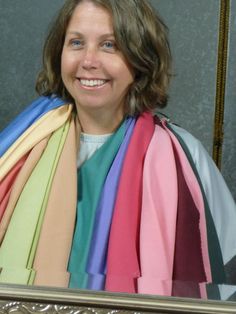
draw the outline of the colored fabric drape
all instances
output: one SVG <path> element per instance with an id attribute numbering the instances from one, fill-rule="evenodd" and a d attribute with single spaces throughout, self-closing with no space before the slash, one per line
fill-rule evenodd
<path id="1" fill-rule="evenodd" d="M 196 147 L 201 144 L 197 141 L 190 137 L 191 141 L 189 141 L 189 134 L 187 134 L 181 130 L 178 130 L 173 124 L 172 126 L 168 125 L 169 128 L 174 129 L 175 134 L 178 138 L 182 146 L 195 174 L 202 192 L 203 200 L 204 198 L 205 213 L 207 228 L 207 234 L 209 254 L 211 269 L 212 281 L 216 283 L 221 283 L 226 281 L 223 258 L 218 238 L 219 232 L 217 234 L 216 226 L 213 219 L 212 212 L 212 208 L 210 209 L 208 201 L 210 196 L 211 198 L 213 194 L 208 191 L 213 188 L 217 183 L 221 185 L 223 190 L 225 188 L 225 184 L 221 177 L 216 178 L 211 182 L 216 182 L 210 186 L 209 184 L 205 184 L 205 181 L 210 179 L 206 175 L 215 175 L 219 174 L 218 170 L 211 160 L 209 160 L 208 165 L 204 162 L 202 165 L 203 160 L 199 159 L 199 153 L 196 154 Z M 233 215 L 235 206 L 229 196 L 229 202 L 232 202 L 232 204 L 230 204 L 224 207 L 226 213 L 229 209 Z M 209 158 L 202 147 L 202 154 L 206 154 L 205 158 Z M 178 136 L 179 131 L 183 133 L 183 137 Z M 218 194 L 213 197 L 217 199 L 220 192 L 218 190 Z M 210 167 L 214 167 L 214 171 L 209 171 Z M 204 183 L 207 187 L 207 191 L 203 187 Z M 196 166 L 200 167 L 197 172 Z M 186 140 L 189 145 L 184 144 Z M 193 149 L 191 156 L 190 149 Z M 229 244 L 233 240 L 229 239 Z M 227 197 L 227 193 L 223 194 Z M 197 166 L 201 164 L 202 167 Z M 201 174 L 203 170 L 204 175 Z M 231 250 L 234 250 L 233 246 Z M 221 201 L 221 202 L 223 206 L 223 202 Z"/>
<path id="2" fill-rule="evenodd" d="M 16 179 L 12 188 L 8 203 L 1 221 L 0 224 L 0 243 L 1 243 L 7 229 L 9 223 L 16 204 L 19 197 L 32 171 L 37 163 L 43 152 L 46 146 L 48 139 L 49 138 L 46 138 L 38 143 L 30 152 L 26 161 L 22 167 L 22 168 L 19 174 Z"/>
<path id="3" fill-rule="evenodd" d="M 178 190 L 181 190 L 185 193 L 181 193 L 178 198 L 178 209 L 176 225 L 175 255 L 174 261 L 173 276 L 174 283 L 173 284 L 172 295 L 177 296 L 183 296 L 182 285 L 181 283 L 179 288 L 178 282 L 192 282 L 193 286 L 191 293 L 194 293 L 193 297 L 200 297 L 200 292 L 197 283 L 206 281 L 203 264 L 201 246 L 199 224 L 199 213 L 194 203 L 190 192 L 184 179 L 180 163 L 177 154 L 175 156 L 178 181 Z"/>
<path id="4" fill-rule="evenodd" d="M 111 227 L 107 261 L 107 266 L 106 289 L 110 291 L 135 293 L 137 289 L 137 279 L 140 275 L 139 254 L 138 250 L 139 242 L 138 236 L 141 211 L 141 206 L 142 198 L 141 194 L 142 188 L 142 180 L 143 164 L 146 152 L 154 131 L 154 124 L 152 116 L 148 114 L 143 114 L 137 121 L 124 163 L 123 169 L 120 180 L 114 212 L 114 216 Z"/>
<path id="5" fill-rule="evenodd" d="M 78 190 L 77 222 L 74 235 L 69 264 L 69 270 L 71 275 L 69 287 L 77 287 L 86 288 L 88 277 L 86 270 L 87 259 L 89 251 L 89 245 L 91 240 L 95 216 L 95 212 L 103 184 L 109 170 L 111 163 L 114 159 L 123 139 L 125 131 L 125 124 L 123 123 L 115 134 L 111 137 L 108 140 L 93 156 L 82 165 L 78 177 L 78 187 L 84 187 Z M 96 175 L 96 182 L 94 179 Z M 98 168 L 99 170 L 99 176 L 98 173 Z"/>
<path id="6" fill-rule="evenodd" d="M 196 208 L 199 212 L 199 224 L 201 240 L 201 247 L 202 255 L 204 266 L 204 272 L 206 276 L 206 281 L 211 282 L 212 280 L 209 257 L 208 254 L 208 242 L 206 241 L 207 237 L 207 230 L 205 214 L 204 201 L 198 181 L 195 175 L 193 170 L 190 165 L 186 156 L 183 151 L 181 146 L 175 136 L 169 130 L 165 123 L 163 123 L 164 128 L 168 133 L 175 148 L 176 155 L 178 155 L 177 159 L 183 172 L 183 176 L 181 176 L 182 181 L 186 181 L 186 187 L 189 191 L 194 202 Z M 190 207 L 192 208 L 195 206 L 193 205 Z"/>
<path id="7" fill-rule="evenodd" d="M 180 142 L 184 150 L 199 181 L 203 196 L 205 200 L 205 204 L 209 244 L 210 258 L 213 282 L 220 283 L 226 282 L 226 279 L 224 271 L 224 266 L 235 257 L 235 242 L 232 236 L 235 227 L 234 222 L 236 218 L 235 203 L 219 171 L 205 150 L 200 142 L 193 138 L 193 136 L 181 128 L 174 125 L 168 127 L 170 127 Z M 227 225 L 227 229 L 222 228 L 223 225 Z M 236 277 L 234 281 L 236 284 Z M 231 275 L 228 276 L 232 279 Z"/>
<path id="8" fill-rule="evenodd" d="M 50 111 L 40 118 L 23 133 L 10 147 L 0 159 L 0 181 L 4 177 L 15 163 L 28 151 L 41 140 L 50 134 L 66 122 L 71 114 L 72 108 L 71 104 L 66 106 L 60 107 L 56 110 Z"/>
<path id="9" fill-rule="evenodd" d="M 45 214 L 44 218 L 45 222 L 42 226 L 37 249 L 34 260 L 33 268 L 36 272 L 36 276 L 34 282 L 35 285 L 67 287 L 69 280 L 69 274 L 67 271 L 67 266 L 71 245 L 75 221 L 76 206 L 77 200 L 76 177 L 76 162 L 77 158 L 76 131 L 74 119 L 72 119 L 66 140 L 57 166 L 57 170 L 54 176 Z"/>
<path id="10" fill-rule="evenodd" d="M 135 119 L 129 119 L 127 122 L 127 131 L 123 142 L 119 150 L 108 174 L 99 201 L 95 219 L 96 223 L 94 226 L 90 249 L 89 252 L 88 261 L 86 270 L 89 275 L 88 280 L 87 288 L 95 290 L 103 290 L 105 284 L 106 266 L 106 255 L 109 236 L 110 229 L 113 213 L 114 204 L 115 202 L 117 189 L 119 182 L 121 170 L 126 152 L 132 135 L 135 124 Z"/>
<path id="11" fill-rule="evenodd" d="M 236 259 L 235 230 L 236 209 L 235 204 L 221 176 L 208 155 L 196 139 L 186 131 L 149 113 L 145 113 L 136 117 L 126 117 L 111 137 L 77 170 L 79 128 L 78 121 L 73 111 L 73 106 L 54 96 L 48 97 L 39 97 L 0 134 L 0 244 L 0 282 L 32 284 L 36 285 L 81 288 L 122 292 L 198 297 L 204 298 L 214 290 L 210 284 L 235 283 L 236 279 L 232 270 Z M 217 293 L 223 297 L 229 297 L 229 289 L 217 289 Z"/>
<path id="12" fill-rule="evenodd" d="M 0 134 L 0 144 L 1 142 L 0 151 L 0 158 L 4 154 L 13 143 L 33 124 L 40 118 L 48 112 L 61 106 L 65 103 L 57 97 L 44 97 L 42 96 L 35 100 L 6 127 Z"/>
<path id="13" fill-rule="evenodd" d="M 32 268 L 32 263 L 37 243 L 37 239 L 43 217 L 46 204 L 48 191 L 56 166 L 56 160 L 59 156 L 60 152 L 68 125 L 66 125 L 57 130 L 50 139 L 46 149 L 40 161 L 35 168 L 30 178 L 27 182 L 21 195 L 18 201 L 7 230 L 1 245 L 0 256 L 0 267 L 2 267 L 2 271 L 0 277 L 0 282 L 11 282 L 21 284 L 31 283 L 34 276 L 34 271 Z M 14 270 L 14 278 L 11 277 Z M 51 172 L 47 170 L 51 168 Z"/>
<path id="14" fill-rule="evenodd" d="M 12 187 L 17 176 L 27 157 L 27 155 L 25 155 L 19 160 L 11 170 L 0 183 L 0 222 L 7 206 L 12 188 Z"/>
<path id="15" fill-rule="evenodd" d="M 143 187 L 142 214 L 140 228 L 140 260 L 142 272 L 141 276 L 138 281 L 138 291 L 141 293 L 167 295 L 171 295 L 172 284 L 175 242 L 178 190 L 176 166 L 173 150 L 169 137 L 159 125 L 157 125 L 147 152 L 144 164 Z"/>

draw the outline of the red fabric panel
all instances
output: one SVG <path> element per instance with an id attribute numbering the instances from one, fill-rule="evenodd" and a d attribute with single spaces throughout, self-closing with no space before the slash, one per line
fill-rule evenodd
<path id="1" fill-rule="evenodd" d="M 172 293 L 173 296 L 186 296 L 186 286 L 189 285 L 189 291 L 191 295 L 187 296 L 196 297 L 200 297 L 200 293 L 198 283 L 206 281 L 201 249 L 201 242 L 199 224 L 199 213 L 196 207 L 184 178 L 178 156 L 174 149 L 176 163 L 178 182 L 178 206 L 176 232 L 176 239 L 174 263 L 173 278 L 174 281 Z M 181 281 L 186 281 L 186 283 L 181 283 Z"/>
<path id="2" fill-rule="evenodd" d="M 19 172 L 24 163 L 27 158 L 28 154 L 27 154 L 21 158 L 14 166 L 5 177 L 1 180 L 0 185 L 0 222 L 2 218 L 4 213 L 7 206 L 11 191 L 12 187 Z"/>
<path id="3" fill-rule="evenodd" d="M 108 248 L 107 267 L 107 273 L 105 289 L 111 291 L 133 293 L 137 292 L 136 279 L 140 276 L 139 253 L 139 231 L 142 197 L 142 184 L 143 164 L 147 148 L 151 140 L 155 127 L 152 115 L 148 113 L 144 113 L 137 121 L 124 163 L 117 195 L 110 235 Z"/>

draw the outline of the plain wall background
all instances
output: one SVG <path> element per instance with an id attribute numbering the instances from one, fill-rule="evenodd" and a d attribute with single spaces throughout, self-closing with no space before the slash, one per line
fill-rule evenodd
<path id="1" fill-rule="evenodd" d="M 175 76 L 171 82 L 169 107 L 163 111 L 174 121 L 200 139 L 210 154 L 212 153 L 214 112 L 215 108 L 217 58 L 219 17 L 220 9 L 220 0 L 151 0 L 152 4 L 157 8 L 170 30 L 170 39 L 174 61 L 174 70 Z M 37 97 L 34 88 L 36 76 L 40 68 L 43 41 L 46 35 L 49 23 L 64 2 L 63 0 L 20 0 L 16 1 L 10 0 L 0 0 L 0 34 L 1 38 L 0 55 L 0 130 L 28 104 Z M 235 198 L 236 194 L 235 180 L 236 174 L 236 128 L 235 124 L 236 106 L 236 6 L 236 2 L 231 0 L 231 16 L 229 62 L 227 77 L 225 115 L 225 135 L 222 168 L 222 172 Z"/>

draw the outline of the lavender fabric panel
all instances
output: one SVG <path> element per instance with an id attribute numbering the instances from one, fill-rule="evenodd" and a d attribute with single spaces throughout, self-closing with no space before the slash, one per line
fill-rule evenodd
<path id="1" fill-rule="evenodd" d="M 126 134 L 123 142 L 111 167 L 104 185 L 98 205 L 96 212 L 95 223 L 88 259 L 87 266 L 87 270 L 86 270 L 89 275 L 88 285 L 88 289 L 98 290 L 103 289 L 104 283 L 104 275 L 106 271 L 106 267 L 107 249 L 108 239 L 113 212 L 114 205 L 116 197 L 118 185 L 124 158 L 126 153 L 135 124 L 135 118 L 128 118 L 126 126 L 127 128 Z"/>
<path id="2" fill-rule="evenodd" d="M 51 110 L 61 106 L 65 103 L 61 99 L 54 96 L 47 97 L 41 96 L 34 101 L 22 112 L 0 133 L 0 158 L 4 154 L 11 145 L 17 140 L 20 135 L 36 121 L 42 116 Z"/>
<path id="3" fill-rule="evenodd" d="M 88 274 L 87 288 L 91 290 L 104 290 L 105 284 L 106 275 L 100 274 Z"/>

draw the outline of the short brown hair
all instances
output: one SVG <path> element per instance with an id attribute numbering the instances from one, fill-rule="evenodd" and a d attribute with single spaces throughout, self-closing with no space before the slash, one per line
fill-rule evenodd
<path id="1" fill-rule="evenodd" d="M 64 43 L 67 28 L 75 8 L 83 1 L 90 1 L 96 5 L 102 6 L 109 11 L 113 18 L 114 33 L 117 46 L 123 54 L 133 69 L 135 74 L 135 79 L 128 92 L 126 98 L 127 113 L 132 114 L 142 113 L 144 111 L 151 111 L 157 108 L 161 108 L 165 106 L 167 102 L 167 91 L 171 74 L 171 54 L 168 39 L 168 29 L 156 11 L 147 0 L 66 0 L 57 17 L 53 23 L 51 29 L 45 42 L 43 53 L 43 68 L 37 77 L 36 88 L 37 92 L 41 95 L 47 95 L 54 94 L 68 101 L 75 102 L 64 86 L 61 76 L 61 55 Z"/>

